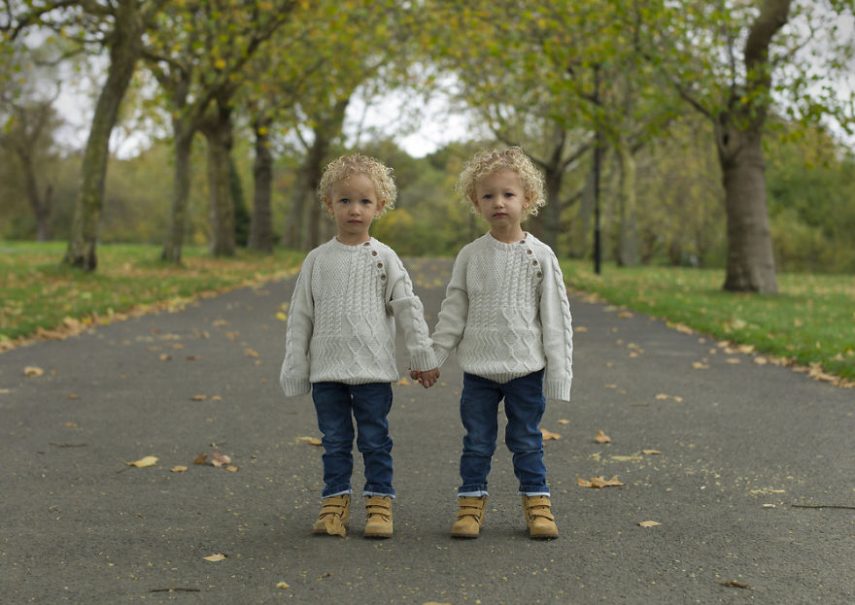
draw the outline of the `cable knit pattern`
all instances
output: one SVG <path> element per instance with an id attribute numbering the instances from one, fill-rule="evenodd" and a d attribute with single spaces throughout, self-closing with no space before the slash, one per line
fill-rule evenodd
<path id="1" fill-rule="evenodd" d="M 572 319 L 562 273 L 552 249 L 529 233 L 521 242 L 509 244 L 498 241 L 488 233 L 463 248 L 456 258 L 451 278 L 432 339 L 440 366 L 456 348 L 463 371 L 502 383 L 546 367 L 544 388 L 546 397 L 569 402 L 572 379 Z"/>
<path id="2" fill-rule="evenodd" d="M 395 356 L 395 318 L 403 331 L 412 369 L 427 370 L 437 367 L 421 302 L 413 293 L 412 283 L 401 261 L 391 248 L 372 238 L 363 245 L 348 246 L 334 239 L 311 251 L 305 259 L 292 296 L 286 333 L 285 355 L 279 379 L 287 397 L 309 393 L 311 383 L 329 381 L 356 384 L 397 381 L 399 377 Z"/>

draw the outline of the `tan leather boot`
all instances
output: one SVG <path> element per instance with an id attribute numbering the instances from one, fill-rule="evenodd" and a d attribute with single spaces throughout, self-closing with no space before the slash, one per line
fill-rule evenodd
<path id="1" fill-rule="evenodd" d="M 363 537 L 383 539 L 392 537 L 393 533 L 392 498 L 388 496 L 369 496 L 366 501 L 366 521 Z"/>
<path id="2" fill-rule="evenodd" d="M 549 496 L 523 496 L 523 507 L 530 538 L 535 539 L 552 539 L 557 538 L 559 534 L 558 529 L 551 511 L 551 505 Z"/>
<path id="3" fill-rule="evenodd" d="M 350 494 L 344 494 L 342 495 L 329 497 L 322 499 L 322 506 L 317 519 L 313 526 L 313 534 L 321 534 L 333 535 L 345 537 L 346 535 L 349 518 Z"/>
<path id="4" fill-rule="evenodd" d="M 456 538 L 473 539 L 478 537 L 480 533 L 480 529 L 483 524 L 487 496 L 480 497 L 458 497 L 458 504 L 457 519 L 453 525 L 451 531 L 451 535 Z"/>

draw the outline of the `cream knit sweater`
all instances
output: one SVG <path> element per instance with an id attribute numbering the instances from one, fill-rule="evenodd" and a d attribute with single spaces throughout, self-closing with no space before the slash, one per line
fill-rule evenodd
<path id="1" fill-rule="evenodd" d="M 520 242 L 508 244 L 499 241 L 488 233 L 464 247 L 456 257 L 451 278 L 432 338 L 440 366 L 456 348 L 463 371 L 502 383 L 545 368 L 544 392 L 547 398 L 569 401 L 572 381 L 572 336 L 571 313 L 561 270 L 550 247 L 529 234 Z"/>
<path id="2" fill-rule="evenodd" d="M 397 381 L 399 377 L 395 355 L 395 317 L 403 331 L 412 369 L 427 370 L 437 367 L 420 300 L 414 295 L 410 278 L 398 256 L 391 248 L 372 238 L 366 244 L 350 246 L 333 239 L 311 251 L 304 261 L 292 295 L 286 332 L 285 356 L 279 377 L 286 397 L 309 393 L 311 383 L 328 381 L 356 384 Z"/>

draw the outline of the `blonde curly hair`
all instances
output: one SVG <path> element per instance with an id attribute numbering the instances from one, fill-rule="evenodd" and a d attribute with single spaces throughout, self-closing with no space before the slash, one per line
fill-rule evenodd
<path id="1" fill-rule="evenodd" d="M 393 170 L 375 158 L 357 153 L 342 155 L 328 164 L 324 170 L 317 191 L 318 199 L 328 212 L 332 214 L 331 201 L 332 187 L 336 184 L 358 174 L 364 175 L 370 179 L 375 188 L 379 202 L 384 205 L 380 215 L 394 207 L 397 194 L 397 189 L 392 176 Z"/>
<path id="2" fill-rule="evenodd" d="M 536 215 L 541 207 L 546 204 L 544 180 L 543 175 L 520 147 L 515 146 L 510 148 L 485 150 L 477 153 L 466 163 L 458 181 L 458 189 L 464 198 L 473 204 L 473 208 L 477 210 L 476 187 L 479 180 L 500 170 L 507 169 L 516 173 L 519 177 L 523 187 L 528 205 L 524 210 L 523 218 Z"/>

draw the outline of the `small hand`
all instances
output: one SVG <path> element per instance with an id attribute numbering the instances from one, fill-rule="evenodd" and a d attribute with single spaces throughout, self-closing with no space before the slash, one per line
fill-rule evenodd
<path id="1" fill-rule="evenodd" d="M 430 370 L 420 372 L 413 378 L 417 379 L 424 388 L 429 388 L 435 384 L 439 377 L 440 373 L 438 367 Z"/>

